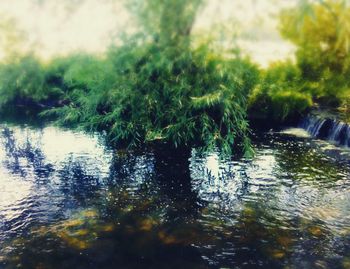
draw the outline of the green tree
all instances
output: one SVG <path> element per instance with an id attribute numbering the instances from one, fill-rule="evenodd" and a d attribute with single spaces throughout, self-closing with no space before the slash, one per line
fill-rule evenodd
<path id="1" fill-rule="evenodd" d="M 247 154 L 250 150 L 248 123 L 246 119 L 247 97 L 257 81 L 258 72 L 255 66 L 248 61 L 237 57 L 227 58 L 225 54 L 211 49 L 210 44 L 196 42 L 196 47 L 192 42 L 191 30 L 202 1 L 166 0 L 152 0 L 148 1 L 134 0 L 127 3 L 138 19 L 141 26 L 141 38 L 131 37 L 123 46 L 111 48 L 105 60 L 98 64 L 88 63 L 78 66 L 71 65 L 64 76 L 66 85 L 70 88 L 70 105 L 51 111 L 58 114 L 63 123 L 75 123 L 89 129 L 105 129 L 113 140 L 131 145 L 137 145 L 158 141 L 166 142 L 176 147 L 198 145 L 211 148 L 217 146 L 229 151 L 234 145 L 243 147 Z M 93 83 L 83 84 L 95 75 L 100 75 Z M 98 72 L 101 66 L 105 69 L 102 73 Z"/>
<path id="2" fill-rule="evenodd" d="M 347 78 L 350 74 L 350 8 L 346 0 L 325 0 L 315 2 L 301 1 L 301 4 L 294 8 L 286 10 L 281 14 L 281 18 L 280 31 L 284 37 L 294 43 L 297 47 L 297 63 L 305 80 L 319 83 L 313 87 L 319 89 L 315 96 L 316 98 L 320 98 L 324 102 L 333 103 L 337 104 L 345 94 L 349 94 L 349 82 Z"/>
<path id="3" fill-rule="evenodd" d="M 313 105 L 311 94 L 304 88 L 304 84 L 301 78 L 300 71 L 292 62 L 288 61 L 286 62 L 280 62 L 272 63 L 267 70 L 262 70 L 260 84 L 254 90 L 249 100 L 249 112 L 251 117 L 265 120 L 269 119 L 273 123 L 279 123 L 287 121 L 294 121 L 300 117 L 305 111 Z"/>
<path id="4" fill-rule="evenodd" d="M 198 11 L 202 4 L 202 0 L 151 0 L 147 1 L 133 0 L 126 3 L 135 14 L 141 27 L 139 33 L 128 38 L 122 46 L 110 48 L 107 54 L 100 57 L 82 54 L 54 60 L 45 66 L 32 57 L 10 62 L 0 70 L 0 95 L 10 97 L 2 99 L 2 106 L 9 105 L 12 101 L 28 99 L 57 105 L 43 114 L 56 114 L 59 123 L 91 130 L 105 130 L 112 141 L 128 146 L 138 146 L 148 143 L 166 143 L 176 147 L 190 147 L 195 145 L 211 148 L 218 146 L 227 151 L 231 151 L 235 145 L 246 153 L 251 153 L 249 134 L 249 126 L 246 118 L 248 96 L 258 80 L 258 69 L 250 61 L 231 54 L 213 49 L 207 42 L 193 42 L 194 38 L 191 33 Z"/>
<path id="5" fill-rule="evenodd" d="M 203 4 L 204 0 L 150 0 L 146 1 L 140 0 L 127 1 L 127 5 L 132 13 L 134 14 L 139 26 L 141 26 L 143 32 L 148 36 L 152 37 L 154 41 L 167 45 L 174 45 L 178 46 L 182 44 L 183 41 L 188 41 L 188 37 L 190 36 L 198 11 Z"/>

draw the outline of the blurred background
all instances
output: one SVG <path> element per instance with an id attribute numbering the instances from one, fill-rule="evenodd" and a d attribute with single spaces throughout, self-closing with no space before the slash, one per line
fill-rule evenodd
<path id="1" fill-rule="evenodd" d="M 0 54 L 2 58 L 9 52 L 17 50 L 22 51 L 32 51 L 44 59 L 48 59 L 53 56 L 62 55 L 79 50 L 96 53 L 103 52 L 113 43 L 119 43 L 121 35 L 135 33 L 137 26 L 135 19 L 130 13 L 130 9 L 126 8 L 125 2 L 116 0 L 79 0 L 1 0 L 0 5 L 0 30 L 1 36 L 0 43 L 1 49 Z M 221 1 L 207 0 L 198 13 L 193 31 L 196 33 L 216 31 L 221 33 L 221 41 L 225 34 L 226 42 L 234 35 L 243 52 L 250 55 L 255 61 L 264 66 L 270 62 L 276 60 L 293 57 L 294 49 L 293 45 L 281 38 L 278 29 L 278 15 L 283 8 L 290 7 L 296 4 L 298 0 L 251 0 L 245 1 L 225 0 Z"/>

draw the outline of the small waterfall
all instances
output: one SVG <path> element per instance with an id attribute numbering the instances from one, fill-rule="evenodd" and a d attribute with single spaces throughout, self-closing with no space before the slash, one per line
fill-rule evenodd
<path id="1" fill-rule="evenodd" d="M 335 119 L 327 118 L 322 118 L 314 115 L 310 115 L 303 119 L 299 126 L 309 132 L 313 137 L 331 141 L 339 145 L 343 146 L 350 147 L 350 125 Z"/>
<path id="2" fill-rule="evenodd" d="M 318 137 L 321 127 L 322 127 L 326 120 L 324 119 L 319 118 L 315 117 L 308 117 L 302 121 L 301 126 L 304 129 L 309 132 L 312 136 L 317 137 Z"/>

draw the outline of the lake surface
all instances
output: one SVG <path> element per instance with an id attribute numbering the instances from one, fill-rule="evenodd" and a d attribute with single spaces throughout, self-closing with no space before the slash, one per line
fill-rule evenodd
<path id="1" fill-rule="evenodd" d="M 193 149 L 191 153 L 169 152 L 164 149 L 148 149 L 143 152 L 122 151 L 106 146 L 102 137 L 50 127 L 37 128 L 21 125 L 0 123 L 0 268 L 48 269 L 128 268 L 297 268 L 350 268 L 350 166 L 347 158 L 338 158 L 306 136 L 295 137 L 293 132 L 255 134 L 253 141 L 257 153 L 253 160 L 222 157 L 219 152 L 205 154 Z"/>

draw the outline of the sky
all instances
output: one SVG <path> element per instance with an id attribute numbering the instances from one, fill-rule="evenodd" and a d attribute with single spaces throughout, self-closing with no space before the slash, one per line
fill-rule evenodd
<path id="1" fill-rule="evenodd" d="M 121 2 L 116 0 L 0 0 L 0 21 L 12 19 L 9 24 L 14 28 L 21 30 L 25 37 L 21 43 L 23 48 L 34 51 L 42 57 L 47 59 L 55 55 L 65 54 L 79 50 L 96 53 L 104 51 L 113 41 L 117 40 L 118 35 L 129 28 L 131 17 Z M 282 8 L 295 4 L 297 0 L 207 0 L 206 4 L 201 10 L 197 18 L 194 31 L 198 33 L 208 31 L 215 25 L 220 25 L 234 30 L 238 35 L 237 42 L 242 49 L 243 53 L 250 55 L 253 60 L 264 66 L 273 61 L 293 57 L 294 47 L 280 37 L 277 28 L 277 15 Z M 1 24 L 0 26 L 0 46 L 1 42 Z"/>

